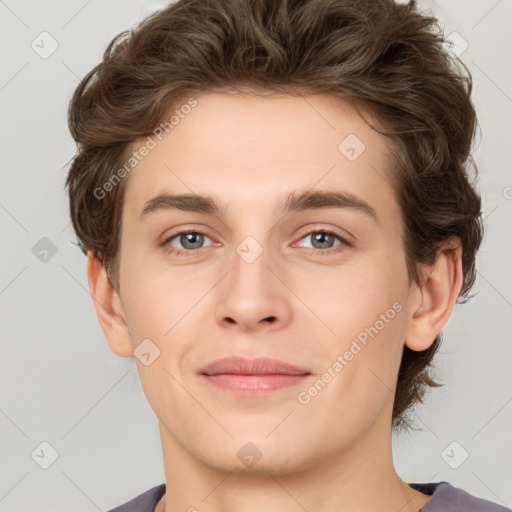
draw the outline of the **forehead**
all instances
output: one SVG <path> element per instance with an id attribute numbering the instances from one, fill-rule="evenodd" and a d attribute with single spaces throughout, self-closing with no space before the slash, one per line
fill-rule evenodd
<path id="1" fill-rule="evenodd" d="M 224 93 L 206 93 L 194 97 L 195 106 L 181 109 L 179 105 L 169 113 L 168 119 L 172 121 L 158 136 L 152 135 L 153 146 L 129 174 L 125 197 L 126 213 L 135 219 L 149 199 L 162 193 L 207 194 L 222 198 L 228 208 L 263 208 L 262 198 L 282 197 L 296 190 L 319 188 L 323 190 L 342 190 L 363 198 L 378 210 L 395 200 L 389 177 L 389 154 L 386 139 L 370 127 L 347 102 L 324 95 L 296 96 L 274 94 L 270 96 L 240 95 Z M 134 152 L 147 143 L 146 139 L 138 145 L 134 145 Z M 372 120 L 369 114 L 365 113 L 366 118 Z"/>

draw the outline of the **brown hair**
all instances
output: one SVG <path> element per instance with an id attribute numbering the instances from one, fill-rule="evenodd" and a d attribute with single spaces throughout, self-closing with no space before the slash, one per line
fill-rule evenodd
<path id="1" fill-rule="evenodd" d="M 394 157 L 393 184 L 403 216 L 404 227 L 403 240 L 410 280 L 419 283 L 419 264 L 434 262 L 441 244 L 456 235 L 461 240 L 464 281 L 459 298 L 463 303 L 475 279 L 475 257 L 483 235 L 480 198 L 466 175 L 470 167 L 477 171 L 469 154 L 476 127 L 476 115 L 470 99 L 472 84 L 470 73 L 462 63 L 443 48 L 444 38 L 436 18 L 418 12 L 414 0 L 405 5 L 386 0 L 179 0 L 143 20 L 136 28 L 119 33 L 106 48 L 103 60 L 84 77 L 74 93 L 69 108 L 69 128 L 79 148 L 66 178 L 72 222 L 84 254 L 91 249 L 102 261 L 115 287 L 119 286 L 118 264 L 125 177 L 100 199 L 96 193 L 129 158 L 132 144 L 151 134 L 182 98 L 207 91 L 278 92 L 289 94 L 327 94 L 350 101 L 376 116 L 380 132 L 389 137 L 389 146 Z M 419 353 L 404 347 L 393 408 L 393 427 L 406 429 L 412 427 L 407 418 L 412 405 L 422 401 L 426 386 L 437 386 L 428 371 L 442 338 L 438 335 L 429 349 Z"/>

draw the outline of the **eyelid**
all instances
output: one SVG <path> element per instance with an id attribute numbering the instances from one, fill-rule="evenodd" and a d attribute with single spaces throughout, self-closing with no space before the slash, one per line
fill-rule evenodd
<path id="1" fill-rule="evenodd" d="M 209 228 L 200 224 L 191 224 L 189 225 L 180 225 L 173 228 L 169 228 L 164 231 L 159 237 L 163 237 L 163 241 L 162 244 L 169 240 L 169 239 L 181 234 L 194 232 L 195 233 L 207 234 L 206 232 L 211 230 Z"/>
<path id="2" fill-rule="evenodd" d="M 328 227 L 324 224 L 312 224 L 314 225 L 309 225 L 300 230 L 300 234 L 296 240 L 298 241 L 310 234 L 314 232 L 323 232 L 335 235 L 337 237 L 343 242 L 348 245 L 351 246 L 355 240 L 355 237 L 348 232 L 344 230 L 343 231 L 334 227 Z"/>

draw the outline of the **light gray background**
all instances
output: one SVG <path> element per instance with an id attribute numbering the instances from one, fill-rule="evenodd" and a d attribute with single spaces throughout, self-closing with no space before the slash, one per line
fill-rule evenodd
<path id="1" fill-rule="evenodd" d="M 0 511 L 104 511 L 165 480 L 156 419 L 142 392 L 133 359 L 121 359 L 109 351 L 94 312 L 86 278 L 85 256 L 74 246 L 63 183 L 75 146 L 67 130 L 66 115 L 69 100 L 80 78 L 100 61 L 105 47 L 118 32 L 130 27 L 164 3 L 140 0 L 74 0 L 70 1 L 0 0 L 0 29 L 2 60 L 0 80 L 1 164 L 0 212 L 2 260 L 0 267 L 1 344 L 0 433 L 1 444 Z M 458 306 L 445 331 L 445 341 L 437 361 L 437 377 L 447 384 L 428 395 L 425 405 L 416 410 L 420 431 L 394 440 L 396 466 L 404 481 L 447 481 L 477 495 L 512 507 L 512 339 L 512 273 L 510 267 L 512 251 L 512 176 L 510 160 L 512 112 L 511 40 L 512 0 L 446 0 L 436 4 L 427 0 L 419 4 L 436 12 L 447 34 L 456 31 L 470 44 L 461 57 L 474 75 L 474 96 L 482 132 L 473 151 L 479 169 L 487 232 L 478 260 L 477 296 L 465 306 Z M 47 469 L 42 469 L 30 455 L 45 440 L 58 452 L 58 459 Z M 30 46 L 46 30 L 59 43 L 56 51 L 44 60 Z M 44 237 L 49 238 L 58 251 L 43 263 L 31 249 Z M 470 456 L 456 469 L 449 467 L 461 462 L 464 449 Z"/>

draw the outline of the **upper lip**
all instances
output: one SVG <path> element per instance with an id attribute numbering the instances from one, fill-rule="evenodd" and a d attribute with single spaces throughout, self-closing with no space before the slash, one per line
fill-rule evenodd
<path id="1" fill-rule="evenodd" d="M 248 359 L 240 357 L 226 357 L 215 361 L 203 367 L 199 371 L 200 374 L 209 375 L 226 374 L 249 375 L 267 375 L 271 374 L 292 375 L 305 375 L 310 373 L 306 370 L 298 367 L 286 362 L 274 359 L 264 357 L 252 359 Z"/>

